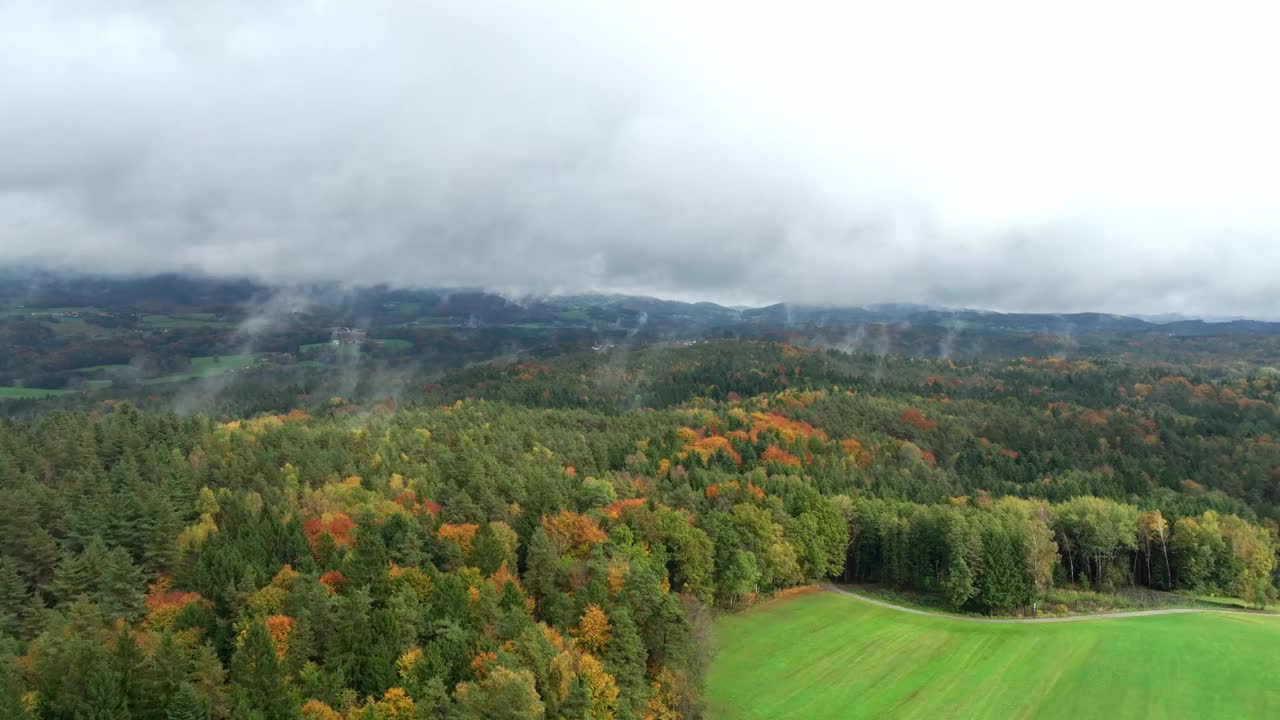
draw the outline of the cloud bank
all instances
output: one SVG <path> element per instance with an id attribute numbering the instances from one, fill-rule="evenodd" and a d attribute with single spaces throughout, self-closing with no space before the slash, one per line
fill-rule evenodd
<path id="1" fill-rule="evenodd" d="M 791 3 L 761 10 L 748 3 L 435 2 L 426 0 L 150 2 L 146 0 L 9 0 L 0 14 L 0 263 L 122 273 L 186 270 L 281 280 L 476 286 L 523 293 L 606 290 L 736 302 L 787 301 L 830 304 L 911 301 L 1032 311 L 1197 312 L 1272 316 L 1280 282 L 1280 97 L 1272 90 L 1280 49 L 1269 36 L 1278 12 L 1263 4 L 1223 4 L 1209 17 L 1181 13 L 1166 3 L 1085 3 L 1049 12 L 1018 3 L 981 2 L 946 11 L 931 3 Z"/>

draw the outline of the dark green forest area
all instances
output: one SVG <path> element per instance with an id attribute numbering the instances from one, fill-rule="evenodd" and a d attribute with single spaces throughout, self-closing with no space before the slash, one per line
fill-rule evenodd
<path id="1" fill-rule="evenodd" d="M 695 718 L 703 715 L 703 681 L 713 653 L 709 620 L 775 591 L 820 580 L 857 581 L 934 593 L 965 612 L 1026 612 L 1057 588 L 1108 592 L 1129 587 L 1228 595 L 1259 606 L 1274 598 L 1280 493 L 1280 376 L 1255 362 L 1135 362 L 1124 357 L 937 360 L 809 349 L 779 342 L 715 341 L 677 347 L 641 345 L 476 366 L 403 388 L 396 398 L 330 397 L 293 391 L 274 413 L 179 414 L 116 399 L 81 398 L 79 408 L 16 400 L 22 418 L 0 421 L 0 652 L 0 716 L 11 718 L 407 720 L 422 718 Z"/>

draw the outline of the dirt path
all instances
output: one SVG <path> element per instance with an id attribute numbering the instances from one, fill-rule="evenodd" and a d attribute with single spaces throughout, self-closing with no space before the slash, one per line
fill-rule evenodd
<path id="1" fill-rule="evenodd" d="M 902 606 L 879 600 L 848 590 L 827 584 L 824 589 L 881 607 L 907 613 L 969 622 L 1002 624 L 1067 622 L 1117 618 L 1193 613 L 1246 614 L 1252 615 L 1263 614 L 1248 611 L 1204 608 L 1172 608 L 1134 611 L 1099 613 L 1058 617 L 1028 618 L 985 618 L 964 616 L 924 610 Z"/>

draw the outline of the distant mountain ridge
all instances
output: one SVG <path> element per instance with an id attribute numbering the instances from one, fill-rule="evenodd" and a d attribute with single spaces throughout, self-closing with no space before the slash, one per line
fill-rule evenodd
<path id="1" fill-rule="evenodd" d="M 888 325 L 1063 335 L 1078 333 L 1131 334 L 1157 333 L 1171 336 L 1280 335 L 1280 322 L 1242 318 L 1197 318 L 1174 313 L 1142 316 L 1092 312 L 1064 313 L 1011 313 L 969 308 L 953 309 L 914 303 L 885 303 L 851 306 L 779 303 L 762 307 L 727 307 L 711 302 L 690 302 L 635 295 L 595 293 L 513 297 L 477 288 L 439 288 L 345 287 L 335 283 L 317 283 L 283 288 L 244 278 L 213 278 L 171 274 L 134 278 L 85 277 L 10 268 L 0 271 L 0 303 L 9 308 L 98 306 L 129 307 L 152 311 L 214 310 L 232 315 L 269 301 L 272 296 L 286 291 L 304 296 L 309 307 L 334 311 L 325 314 L 351 318 L 372 317 L 391 307 L 412 303 L 422 315 L 498 324 L 535 322 L 571 326 L 606 326 L 636 330 L 651 324 L 665 333 L 687 335 L 738 327 L 825 328 Z"/>

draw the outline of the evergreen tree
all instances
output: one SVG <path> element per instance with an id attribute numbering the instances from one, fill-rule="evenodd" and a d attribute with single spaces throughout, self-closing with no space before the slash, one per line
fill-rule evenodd
<path id="1" fill-rule="evenodd" d="M 209 720 L 209 710 L 205 701 L 190 683 L 183 683 L 168 702 L 162 720 Z"/>
<path id="2" fill-rule="evenodd" d="M 528 590 L 541 605 L 559 589 L 563 563 L 560 556 L 545 530 L 540 525 L 533 533 L 529 542 L 526 564 L 525 583 Z"/>
<path id="3" fill-rule="evenodd" d="M 26 583 L 19 571 L 16 561 L 7 556 L 0 556 L 0 638 L 17 635 L 22 614 L 29 601 Z"/>
<path id="4" fill-rule="evenodd" d="M 122 548 L 115 548 L 107 554 L 105 563 L 100 569 L 96 598 L 103 609 L 110 616 L 124 618 L 131 621 L 140 616 L 144 609 L 145 581 L 141 570 L 135 565 L 127 552 Z"/>
<path id="5" fill-rule="evenodd" d="M 299 716 L 299 706 L 286 682 L 276 654 L 276 648 L 264 623 L 260 621 L 254 621 L 247 630 L 240 645 L 232 656 L 230 674 L 233 696 L 233 714 L 237 717 L 260 717 L 264 720 L 296 720 Z"/>
<path id="6" fill-rule="evenodd" d="M 0 640 L 0 717 L 16 720 L 31 720 L 31 716 L 26 709 L 22 699 L 25 689 L 24 685 L 17 671 L 17 663 L 7 647 Z"/>
<path id="7" fill-rule="evenodd" d="M 415 720 L 448 720 L 452 713 L 453 707 L 453 702 L 444 684 L 439 677 L 431 677 L 426 683 L 421 695 L 415 696 Z"/>
<path id="8" fill-rule="evenodd" d="M 147 704 L 150 716 L 163 720 L 164 710 L 177 694 L 182 686 L 186 684 L 190 669 L 190 663 L 185 653 L 174 639 L 173 635 L 165 633 L 162 637 L 151 658 L 147 671 Z"/>
<path id="9" fill-rule="evenodd" d="M 496 536 L 490 523 L 484 522 L 479 524 L 473 543 L 472 558 L 472 564 L 480 569 L 485 576 L 490 575 L 498 570 L 504 560 L 504 551 Z"/>
<path id="10" fill-rule="evenodd" d="M 644 644 L 629 610 L 624 606 L 613 608 L 612 625 L 612 635 L 603 657 L 606 669 L 614 677 L 619 690 L 618 712 L 620 720 L 635 716 L 633 710 L 641 708 L 649 693 L 649 687 L 645 676 L 647 656 Z"/>
<path id="11" fill-rule="evenodd" d="M 394 682 L 396 653 L 394 624 L 386 610 L 374 610 L 369 592 L 358 590 L 339 597 L 332 627 L 332 653 L 328 658 L 334 667 L 341 671 L 346 682 L 360 697 L 381 695 Z"/>
<path id="12" fill-rule="evenodd" d="M 130 717 L 137 719 L 150 717 L 148 710 L 154 697 L 149 694 L 145 676 L 145 656 L 127 629 L 122 631 L 117 635 L 115 648 L 111 660 L 112 670 L 117 680 L 119 692 Z"/>
<path id="13" fill-rule="evenodd" d="M 85 668 L 82 683 L 83 692 L 77 700 L 74 716 L 77 720 L 131 720 L 127 699 L 122 692 L 118 675 L 112 671 L 111 662 L 103 655 L 95 653 L 87 658 L 89 662 Z"/>
<path id="14" fill-rule="evenodd" d="M 351 585 L 357 588 L 367 588 L 371 596 L 380 603 L 389 595 L 388 578 L 389 558 L 381 535 L 377 529 L 375 519 L 371 518 L 357 530 L 355 544 L 349 556 L 344 573 Z"/>
<path id="15" fill-rule="evenodd" d="M 89 594 L 94 585 L 93 579 L 101 569 L 101 565 L 91 568 L 86 557 L 88 551 L 81 553 L 65 552 L 54 571 L 49 590 L 57 604 L 69 602 L 80 596 Z M 105 548 L 102 556 L 98 560 L 105 560 Z M 101 547 L 101 540 L 96 538 L 96 543 Z"/>

